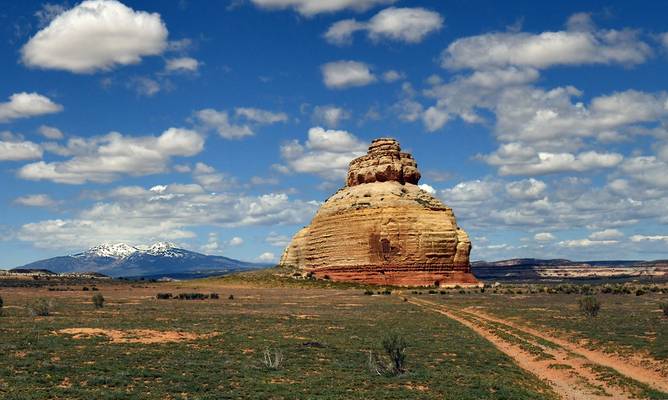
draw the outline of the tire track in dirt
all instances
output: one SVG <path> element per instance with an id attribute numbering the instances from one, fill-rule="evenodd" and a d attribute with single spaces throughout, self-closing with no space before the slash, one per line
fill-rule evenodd
<path id="1" fill-rule="evenodd" d="M 590 368 L 592 364 L 608 365 L 599 363 L 579 353 L 560 345 L 547 337 L 535 335 L 522 329 L 508 325 L 502 320 L 496 320 L 492 317 L 486 318 L 482 317 L 477 314 L 460 310 L 453 310 L 443 305 L 422 299 L 407 297 L 407 301 L 413 304 L 444 315 L 468 327 L 490 342 L 503 352 L 509 356 L 521 367 L 547 382 L 558 395 L 567 400 L 626 399 L 638 398 L 637 393 L 633 393 L 629 388 L 613 385 L 603 379 Z"/>
<path id="2" fill-rule="evenodd" d="M 552 336 L 527 326 L 503 319 L 492 316 L 478 310 L 471 312 L 464 309 L 463 312 L 469 313 L 473 313 L 477 316 L 488 321 L 497 322 L 539 338 L 552 342 L 565 349 L 588 359 L 593 362 L 615 370 L 619 373 L 649 386 L 657 390 L 668 392 L 668 377 L 662 376 L 659 372 L 641 366 L 629 360 L 624 360 L 614 356 L 598 351 L 585 348 L 569 341 Z M 651 366 L 653 362 L 645 362 L 644 365 Z"/>

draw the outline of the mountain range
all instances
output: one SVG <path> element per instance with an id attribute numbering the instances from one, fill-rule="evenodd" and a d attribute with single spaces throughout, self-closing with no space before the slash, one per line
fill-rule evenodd
<path id="1" fill-rule="evenodd" d="M 19 269 L 43 269 L 59 273 L 88 272 L 99 273 L 113 277 L 131 277 L 160 278 L 165 277 L 183 279 L 227 274 L 240 271 L 265 268 L 272 265 L 268 264 L 245 262 L 221 256 L 207 255 L 179 248 L 168 242 L 159 242 L 149 246 L 134 246 L 123 243 L 109 244 L 104 244 L 90 248 L 84 252 L 37 261 L 16 268 Z"/>

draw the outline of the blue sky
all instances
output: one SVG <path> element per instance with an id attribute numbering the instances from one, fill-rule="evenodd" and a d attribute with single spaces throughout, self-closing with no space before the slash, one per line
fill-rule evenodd
<path id="1" fill-rule="evenodd" d="M 197 251 L 248 260 L 276 261 L 293 233 L 311 220 L 320 203 L 343 184 L 346 165 L 377 136 L 394 136 L 418 160 L 424 188 L 447 203 L 473 239 L 473 260 L 518 257 L 565 257 L 575 259 L 668 259 L 668 73 L 667 2 L 651 1 L 530 2 L 357 0 L 137 1 L 93 0 L 81 2 L 4 1 L 0 9 L 0 243 L 0 267 L 12 267 L 41 258 L 75 252 L 106 241 L 142 245 L 163 239 Z"/>

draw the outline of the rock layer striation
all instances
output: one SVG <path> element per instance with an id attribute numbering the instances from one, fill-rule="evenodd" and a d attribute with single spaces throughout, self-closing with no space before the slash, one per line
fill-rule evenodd
<path id="1" fill-rule="evenodd" d="M 409 286 L 434 286 L 478 284 L 471 272 L 469 258 L 471 243 L 466 233 L 457 225 L 452 209 L 417 186 L 420 176 L 416 163 L 410 154 L 401 152 L 399 143 L 395 139 L 383 138 L 372 141 L 368 154 L 351 161 L 346 186 L 339 190 L 322 205 L 310 224 L 296 234 L 282 256 L 280 265 L 296 267 L 319 278 L 327 278 L 337 281 L 354 281 L 367 283 Z"/>

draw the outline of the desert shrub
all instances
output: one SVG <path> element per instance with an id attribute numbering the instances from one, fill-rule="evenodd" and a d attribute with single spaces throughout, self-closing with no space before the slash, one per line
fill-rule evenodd
<path id="1" fill-rule="evenodd" d="M 198 293 L 192 292 L 194 293 L 179 293 L 176 297 L 177 299 L 182 300 L 203 300 L 209 297 L 208 295 L 202 293 Z"/>
<path id="2" fill-rule="evenodd" d="M 262 361 L 264 365 L 267 369 L 277 370 L 280 369 L 284 359 L 283 354 L 279 349 L 274 349 L 273 352 L 269 349 L 266 349 L 263 354 L 263 358 Z"/>
<path id="3" fill-rule="evenodd" d="M 220 297 L 218 293 L 210 293 L 209 296 L 210 299 L 219 299 L 219 297 Z"/>
<path id="4" fill-rule="evenodd" d="M 82 288 L 82 291 L 89 291 L 89 288 L 85 286 Z"/>
<path id="5" fill-rule="evenodd" d="M 44 298 L 40 298 L 32 302 L 28 307 L 32 314 L 36 316 L 49 316 L 51 313 L 52 304 L 50 300 Z"/>
<path id="6" fill-rule="evenodd" d="M 609 294 L 613 292 L 613 287 L 608 284 L 604 285 L 603 286 L 601 289 L 601 293 L 608 294 Z"/>
<path id="7" fill-rule="evenodd" d="M 371 290 L 368 289 L 364 291 L 364 295 L 372 295 L 375 293 Z"/>
<path id="8" fill-rule="evenodd" d="M 647 293 L 646 292 L 643 288 L 638 288 L 637 290 L 636 288 L 635 295 L 637 296 L 641 296 Z"/>
<path id="9" fill-rule="evenodd" d="M 157 293 L 156 298 L 157 299 L 161 299 L 163 300 L 167 299 L 171 299 L 173 297 L 172 293 Z"/>
<path id="10" fill-rule="evenodd" d="M 466 291 L 463 289 L 459 289 L 458 293 L 461 294 L 466 294 Z"/>
<path id="11" fill-rule="evenodd" d="M 105 300 L 101 293 L 97 293 L 92 296 L 92 301 L 96 309 L 97 308 L 103 308 Z"/>
<path id="12" fill-rule="evenodd" d="M 668 316 L 668 302 L 665 302 L 660 304 L 660 308 L 661 308 L 665 316 Z"/>
<path id="13" fill-rule="evenodd" d="M 234 300 L 234 295 L 232 294 L 231 293 L 228 297 L 229 300 Z"/>
<path id="14" fill-rule="evenodd" d="M 437 291 L 435 290 L 430 290 L 429 289 L 428 294 L 437 294 Z"/>
<path id="15" fill-rule="evenodd" d="M 600 310 L 601 306 L 601 302 L 594 296 L 586 296 L 579 299 L 579 308 L 582 313 L 589 317 L 596 317 Z"/>
<path id="16" fill-rule="evenodd" d="M 4 303 L 3 300 L 3 299 L 0 295 L 0 315 L 2 315 Z"/>
<path id="17" fill-rule="evenodd" d="M 96 287 L 94 286 L 90 289 L 93 291 L 98 291 L 100 290 Z"/>
<path id="18" fill-rule="evenodd" d="M 385 354 L 384 358 L 373 352 L 373 351 L 369 353 L 369 361 L 368 361 L 371 371 L 379 375 L 393 376 L 402 375 L 405 371 L 405 364 L 407 343 L 403 337 L 395 333 L 391 333 L 382 340 L 381 344 Z"/>

